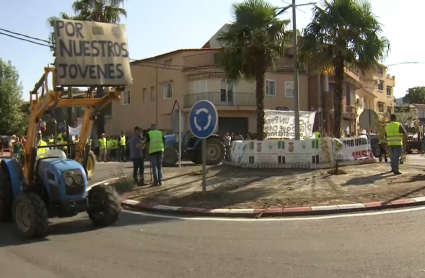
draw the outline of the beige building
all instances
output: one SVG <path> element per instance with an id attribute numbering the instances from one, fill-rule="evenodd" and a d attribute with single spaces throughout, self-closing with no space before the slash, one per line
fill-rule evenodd
<path id="1" fill-rule="evenodd" d="M 371 93 L 375 96 L 373 104 L 373 110 L 378 113 L 379 117 L 383 117 L 386 115 L 394 113 L 395 100 L 393 90 L 395 86 L 395 77 L 387 73 L 387 67 L 381 65 L 374 69 L 369 71 L 364 74 L 359 74 L 360 81 L 362 84 L 362 89 Z"/>
<path id="2" fill-rule="evenodd" d="M 243 134 L 256 131 L 256 114 L 255 81 L 241 80 L 235 84 L 226 82 L 223 71 L 215 66 L 214 59 L 216 53 L 221 48 L 202 48 L 200 49 L 183 49 L 136 61 L 131 63 L 133 85 L 127 87 L 127 91 L 122 93 L 121 103 L 114 102 L 112 106 L 112 116 L 106 120 L 105 130 L 107 134 L 118 134 L 123 131 L 131 132 L 136 125 L 146 129 L 154 127 L 167 132 L 172 132 L 171 119 L 173 109 L 179 107 L 185 120 L 191 108 L 198 100 L 209 100 L 216 106 L 219 118 L 218 132 L 239 132 Z M 276 69 L 266 73 L 265 92 L 265 109 L 286 109 L 293 110 L 294 105 L 293 60 L 289 54 L 277 61 Z M 300 71 L 299 85 L 300 105 L 300 110 L 308 110 L 308 77 L 305 71 Z M 188 130 L 187 119 L 184 130 Z"/>

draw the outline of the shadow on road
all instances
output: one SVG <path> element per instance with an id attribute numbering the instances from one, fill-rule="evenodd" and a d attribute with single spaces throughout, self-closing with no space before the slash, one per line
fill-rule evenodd
<path id="1" fill-rule="evenodd" d="M 103 229 L 115 229 L 127 226 L 139 225 L 143 225 L 168 221 L 180 221 L 177 219 L 173 219 L 153 217 L 146 217 L 141 215 L 124 212 L 120 215 L 120 219 L 112 226 L 108 227 L 94 227 L 87 215 L 81 214 L 82 215 L 71 218 L 57 219 L 52 219 L 49 226 L 50 228 L 49 235 L 47 238 L 31 240 L 25 239 L 16 233 L 14 223 L 0 223 L 0 248 L 4 247 L 38 243 L 48 242 L 50 237 L 66 235 L 74 236 L 75 234 L 88 233 L 95 231 L 100 231 Z"/>

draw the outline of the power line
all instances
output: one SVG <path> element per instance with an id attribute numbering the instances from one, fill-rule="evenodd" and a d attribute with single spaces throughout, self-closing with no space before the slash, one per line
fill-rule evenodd
<path id="1" fill-rule="evenodd" d="M 0 28 L 0 31 L 2 31 L 24 37 L 29 38 L 29 39 L 22 38 L 12 35 L 0 32 L 0 35 L 4 35 L 12 38 L 24 41 L 38 45 L 48 47 L 51 49 L 52 45 L 48 40 L 45 40 L 34 37 L 19 33 L 4 29 Z M 157 65 L 158 66 L 152 66 L 144 64 L 139 64 L 133 63 L 133 65 L 138 66 L 153 68 L 159 68 L 169 70 L 181 71 L 182 69 L 187 68 L 186 66 L 174 64 L 166 65 L 157 62 L 137 59 L 128 59 L 132 61 Z M 421 64 L 425 62 L 400 62 L 402 63 L 391 64 L 386 66 L 392 66 L 406 64 Z M 192 70 L 192 72 L 207 73 L 218 73 L 215 71 Z M 30 39 L 35 40 L 48 43 L 49 44 L 45 44 L 28 40 Z M 281 68 L 282 69 L 290 68 L 294 67 L 289 65 Z M 178 68 L 170 68 L 172 67 L 180 67 Z M 371 89 L 373 88 L 368 88 Z"/>
<path id="2" fill-rule="evenodd" d="M 393 66 L 407 64 L 424 64 L 425 62 L 400 62 L 402 63 L 398 63 L 386 65 L 387 67 L 389 66 Z"/>
<path id="3" fill-rule="evenodd" d="M 20 36 L 25 37 L 29 39 L 35 40 L 38 41 L 45 42 L 50 44 L 51 42 L 47 40 L 41 39 L 26 35 L 19 33 L 4 29 L 0 28 L 0 32 L 1 31 L 9 33 Z"/>
<path id="4" fill-rule="evenodd" d="M 51 46 L 49 45 L 36 42 L 26 39 L 17 37 L 12 35 L 0 32 L 0 35 L 3 35 L 16 39 L 28 42 L 38 45 L 45 46 L 50 48 Z"/>

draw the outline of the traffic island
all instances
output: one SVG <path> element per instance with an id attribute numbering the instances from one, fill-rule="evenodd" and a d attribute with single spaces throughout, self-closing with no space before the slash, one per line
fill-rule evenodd
<path id="1" fill-rule="evenodd" d="M 401 165 L 400 170 L 403 174 L 396 176 L 389 172 L 391 166 L 387 163 L 376 163 L 371 164 L 339 167 L 347 173 L 343 175 L 331 175 L 324 169 L 311 170 L 307 169 L 243 169 L 227 166 L 216 166 L 209 169 L 206 195 L 201 191 L 202 176 L 193 171 L 188 174 L 166 180 L 162 186 L 156 187 L 143 187 L 122 194 L 123 199 L 123 205 L 136 209 L 194 215 L 252 217 L 324 214 L 380 209 L 425 204 L 425 173 L 423 168 Z"/>

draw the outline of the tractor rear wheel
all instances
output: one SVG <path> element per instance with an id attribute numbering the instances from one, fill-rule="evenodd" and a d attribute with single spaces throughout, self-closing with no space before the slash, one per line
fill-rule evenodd
<path id="1" fill-rule="evenodd" d="M 89 217 L 95 226 L 109 226 L 116 222 L 122 210 L 121 203 L 121 199 L 119 195 L 113 187 L 109 185 L 104 184 L 95 186 L 89 191 L 88 195 L 89 203 L 89 207 L 88 211 Z"/>
<path id="2" fill-rule="evenodd" d="M 177 150 L 173 147 L 169 146 L 170 147 L 165 147 L 164 151 L 163 162 L 163 166 L 166 167 L 171 167 L 175 166 L 178 161 L 178 154 Z"/>
<path id="3" fill-rule="evenodd" d="M 13 195 L 11 183 L 8 170 L 7 170 L 6 166 L 3 161 L 0 165 L 0 221 L 7 221 L 11 219 L 11 214 L 13 199 Z"/>
<path id="4" fill-rule="evenodd" d="M 209 137 L 211 138 L 206 139 L 206 155 L 207 153 L 206 160 L 206 164 L 209 165 L 217 165 L 223 161 L 226 155 L 226 149 L 224 145 L 219 139 L 214 137 Z M 192 161 L 196 164 L 202 164 L 202 142 L 200 142 L 196 150 L 194 158 Z"/>
<path id="5" fill-rule="evenodd" d="M 40 197 L 40 196 L 34 193 L 23 193 L 17 197 L 13 203 L 13 219 L 16 227 L 19 234 L 26 238 L 35 238 L 46 237 L 48 233 L 48 213 L 44 201 Z"/>

